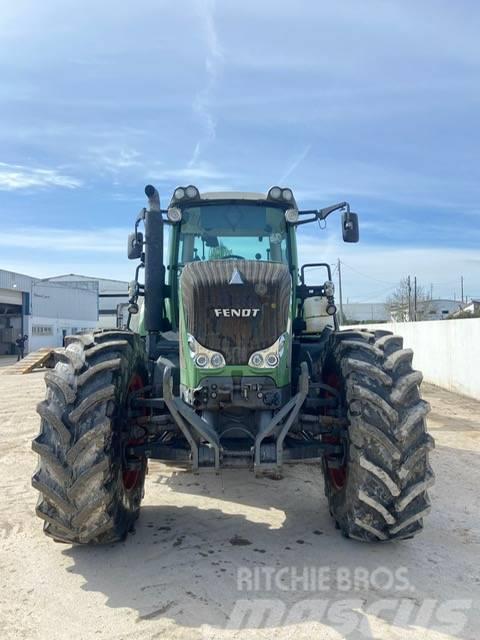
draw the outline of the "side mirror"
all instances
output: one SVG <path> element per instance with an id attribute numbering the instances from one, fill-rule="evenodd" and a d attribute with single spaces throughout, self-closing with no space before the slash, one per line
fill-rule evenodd
<path id="1" fill-rule="evenodd" d="M 359 240 L 359 229 L 358 214 L 351 212 L 344 212 L 342 215 L 342 233 L 344 241 L 350 243 L 357 243 Z"/>
<path id="2" fill-rule="evenodd" d="M 140 258 L 143 252 L 143 233 L 138 232 L 129 234 L 128 239 L 128 245 L 127 250 L 128 258 L 132 260 Z"/>

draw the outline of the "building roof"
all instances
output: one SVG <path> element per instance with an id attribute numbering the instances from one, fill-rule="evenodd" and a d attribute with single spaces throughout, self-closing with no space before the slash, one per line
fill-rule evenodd
<path id="1" fill-rule="evenodd" d="M 119 279 L 106 278 L 102 277 L 81 275 L 82 274 L 69 273 L 71 274 L 61 274 L 41 279 L 45 281 L 50 281 L 62 278 L 76 278 L 84 280 L 98 281 L 117 282 L 123 283 L 127 282 Z"/>

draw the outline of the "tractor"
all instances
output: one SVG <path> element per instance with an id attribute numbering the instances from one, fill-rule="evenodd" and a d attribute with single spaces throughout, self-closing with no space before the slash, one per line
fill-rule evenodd
<path id="1" fill-rule="evenodd" d="M 434 480 L 428 457 L 434 441 L 425 429 L 429 405 L 420 396 L 421 373 L 412 369 L 412 350 L 403 348 L 402 338 L 387 331 L 340 329 L 329 263 L 298 264 L 297 231 L 301 225 L 324 222 L 333 212 L 340 212 L 344 242 L 359 242 L 359 220 L 346 201 L 322 209 L 300 210 L 291 189 L 274 186 L 266 194 L 238 192 L 202 193 L 193 185 L 176 188 L 167 209 L 162 209 L 156 188 L 146 185 L 147 207 L 142 209 L 128 240 L 128 257 L 138 261 L 134 280 L 129 285 L 129 320 L 126 329 L 101 330 L 67 337 L 63 348 L 55 350 L 55 366 L 45 374 L 46 399 L 39 404 L 40 432 L 31 445 L 40 459 L 31 483 L 40 494 L 35 513 L 43 520 L 44 533 L 57 541 L 79 544 L 103 544 L 125 539 L 139 515 L 149 458 L 198 473 L 247 468 L 257 475 L 280 477 L 286 464 L 306 463 L 322 470 L 328 507 L 337 527 L 346 538 L 369 542 L 411 538 L 421 529 L 430 505 L 427 491 Z"/>

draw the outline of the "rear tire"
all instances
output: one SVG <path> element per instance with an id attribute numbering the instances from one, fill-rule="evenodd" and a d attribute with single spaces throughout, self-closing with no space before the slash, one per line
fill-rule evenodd
<path id="1" fill-rule="evenodd" d="M 373 333 L 345 331 L 335 334 L 332 350 L 326 360 L 322 374 L 324 380 L 336 375 L 343 406 L 349 423 L 347 436 L 348 448 L 343 472 L 329 468 L 328 458 L 323 463 L 326 493 L 331 513 L 343 534 L 347 537 L 363 541 L 384 541 L 411 537 L 422 529 L 424 517 L 431 508 L 427 490 L 434 483 L 434 476 L 427 457 L 435 442 L 427 432 L 425 417 L 430 409 L 429 404 L 421 399 L 419 388 L 423 374 L 412 369 L 413 351 L 403 348 L 403 339 L 383 330 Z"/>
<path id="2" fill-rule="evenodd" d="M 37 410 L 41 417 L 40 434 L 33 441 L 32 448 L 39 456 L 38 466 L 31 483 L 40 493 L 36 513 L 44 522 L 44 533 L 58 541 L 73 543 L 109 543 L 124 539 L 138 517 L 147 465 L 145 458 L 139 458 L 127 466 L 124 457 L 125 442 L 139 438 L 127 421 L 127 399 L 130 391 L 145 386 L 147 379 L 143 342 L 139 336 L 127 331 L 100 331 L 91 335 L 71 336 L 66 339 L 66 348 L 55 351 L 56 367 L 44 375 L 47 388 L 46 399 L 38 405 Z"/>

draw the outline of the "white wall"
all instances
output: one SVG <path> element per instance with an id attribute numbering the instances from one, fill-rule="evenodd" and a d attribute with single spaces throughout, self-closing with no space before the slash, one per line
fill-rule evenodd
<path id="1" fill-rule="evenodd" d="M 404 323 L 390 323 L 374 325 L 364 325 L 360 328 L 370 328 L 390 330 L 404 338 L 404 346 L 414 349 L 414 367 L 424 373 L 424 380 L 444 388 L 473 398 L 480 399 L 480 318 L 476 319 L 466 319 Z"/>
<path id="2" fill-rule="evenodd" d="M 43 347 L 61 347 L 63 343 L 63 332 L 65 329 L 67 335 L 71 335 L 72 333 L 87 329 L 93 329 L 97 328 L 98 320 L 77 320 L 35 316 L 27 316 L 28 326 L 27 333 L 29 337 L 26 347 L 26 352 L 30 352 L 35 351 Z M 32 330 L 34 326 L 52 327 L 52 331 L 51 335 L 35 335 Z"/>
<path id="3" fill-rule="evenodd" d="M 344 317 L 353 322 L 360 322 L 369 321 L 374 322 L 390 320 L 391 318 L 389 310 L 385 303 L 343 303 L 343 311 Z"/>
<path id="4" fill-rule="evenodd" d="M 96 321 L 98 317 L 98 298 L 97 291 L 92 289 L 69 286 L 69 283 L 35 282 L 32 285 L 31 312 L 33 316 L 56 318 L 69 318 L 78 322 L 91 321 Z"/>

